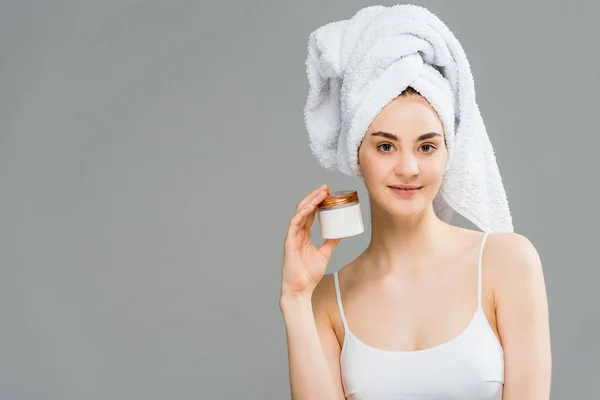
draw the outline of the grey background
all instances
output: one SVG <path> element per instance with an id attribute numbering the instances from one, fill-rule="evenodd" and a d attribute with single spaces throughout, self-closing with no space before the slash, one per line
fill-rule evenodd
<path id="1" fill-rule="evenodd" d="M 359 180 L 319 167 L 310 152 L 301 114 L 307 92 L 304 65 L 308 33 L 327 22 L 349 18 L 367 1 L 252 1 L 222 2 L 125 0 L 81 1 L 3 0 L 0 11 L 0 399 L 279 399 L 289 397 L 285 334 L 278 304 L 283 239 L 295 205 L 312 189 L 326 182 L 335 190 L 355 188 L 365 201 L 368 196 Z M 597 232 L 599 195 L 597 106 L 600 89 L 597 16 L 600 9 L 594 2 L 417 1 L 438 15 L 459 38 L 471 62 L 481 110 L 496 151 L 517 230 L 537 247 L 544 265 L 549 300 L 553 356 L 552 399 L 591 399 L 600 397 L 599 337 Z M 369 242 L 369 232 L 339 244 L 327 271 L 332 272 L 359 254 Z M 468 222 L 457 216 L 453 222 L 466 227 Z"/>

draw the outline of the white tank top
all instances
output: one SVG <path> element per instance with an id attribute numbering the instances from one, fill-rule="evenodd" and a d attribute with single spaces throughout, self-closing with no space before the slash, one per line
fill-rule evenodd
<path id="1" fill-rule="evenodd" d="M 413 351 L 393 351 L 374 348 L 364 343 L 353 334 L 348 327 L 343 309 L 340 292 L 338 274 L 334 272 L 334 280 L 339 310 L 345 331 L 340 360 L 344 392 L 348 400 L 455 400 L 501 400 L 504 381 L 504 356 L 502 347 L 489 324 L 482 308 L 481 295 L 481 264 L 483 249 L 488 233 L 484 233 L 480 248 L 478 260 L 478 307 L 468 325 L 458 336 L 444 343 L 430 348 Z"/>

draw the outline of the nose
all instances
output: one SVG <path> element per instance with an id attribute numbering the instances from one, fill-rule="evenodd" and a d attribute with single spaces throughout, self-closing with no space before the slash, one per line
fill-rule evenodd
<path id="1" fill-rule="evenodd" d="M 418 161 L 413 154 L 407 153 L 409 154 L 399 154 L 395 167 L 395 173 L 399 175 L 403 175 L 408 177 L 412 177 L 418 175 L 419 169 Z"/>

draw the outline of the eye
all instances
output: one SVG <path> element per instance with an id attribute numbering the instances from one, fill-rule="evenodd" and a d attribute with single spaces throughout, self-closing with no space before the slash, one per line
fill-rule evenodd
<path id="1" fill-rule="evenodd" d="M 384 150 L 384 146 L 389 146 L 393 148 L 393 145 L 390 143 L 382 143 L 378 145 L 377 148 L 378 149 L 383 153 L 389 153 L 392 151 L 390 150 Z"/>
<path id="2" fill-rule="evenodd" d="M 424 144 L 419 148 L 424 149 L 430 149 L 429 151 L 425 150 L 424 153 L 433 153 L 433 152 L 438 149 L 434 146 L 430 144 Z"/>

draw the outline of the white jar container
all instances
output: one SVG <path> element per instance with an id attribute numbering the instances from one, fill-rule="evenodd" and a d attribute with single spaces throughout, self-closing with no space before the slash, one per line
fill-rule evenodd
<path id="1" fill-rule="evenodd" d="M 322 238 L 327 239 L 342 238 L 357 235 L 364 232 L 364 227 L 360 203 L 358 197 L 357 191 L 337 191 L 329 194 L 318 206 L 319 211 L 318 214 Z"/>

